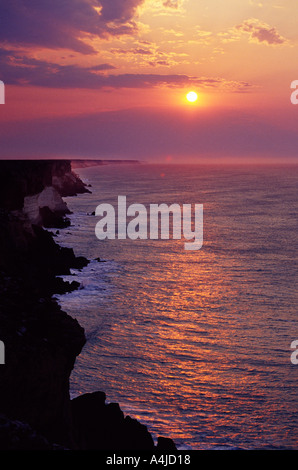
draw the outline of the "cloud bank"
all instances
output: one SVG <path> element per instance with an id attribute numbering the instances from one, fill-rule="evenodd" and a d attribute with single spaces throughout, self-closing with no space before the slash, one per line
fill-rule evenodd
<path id="1" fill-rule="evenodd" d="M 126 34 L 133 34 L 137 29 L 134 19 L 138 6 L 142 4 L 144 0 L 39 0 L 14 0 L 0 2 L 0 41 L 15 45 L 37 46 L 55 49 L 66 48 L 84 54 L 91 54 L 96 51 L 91 46 L 84 42 L 84 37 L 94 35 L 104 38 Z"/>
<path id="2" fill-rule="evenodd" d="M 250 84 L 246 82 L 226 80 L 223 78 L 210 78 L 189 76 L 184 74 L 143 74 L 139 73 L 107 74 L 107 71 L 115 69 L 113 65 L 106 63 L 99 64 L 91 67 L 81 67 L 77 65 L 61 65 L 26 57 L 25 55 L 16 55 L 14 50 L 0 50 L 0 63 L 1 77 L 6 85 L 36 86 L 52 88 L 81 88 L 85 89 L 122 88 L 150 88 L 162 85 L 172 87 L 182 87 L 195 85 L 201 88 L 218 89 L 239 92 L 247 92 L 250 88 Z"/>

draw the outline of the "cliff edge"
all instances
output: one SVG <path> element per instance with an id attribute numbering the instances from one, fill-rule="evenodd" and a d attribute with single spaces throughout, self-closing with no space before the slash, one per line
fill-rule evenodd
<path id="1" fill-rule="evenodd" d="M 0 202 L 0 338 L 5 346 L 5 364 L 0 365 L 0 413 L 12 419 L 26 423 L 49 440 L 68 446 L 73 446 L 68 380 L 76 358 L 85 343 L 84 331 L 77 322 L 64 312 L 52 298 L 52 294 L 65 292 L 79 287 L 77 282 L 65 283 L 57 275 L 70 274 L 70 268 L 81 268 L 89 262 L 83 258 L 76 258 L 71 249 L 59 247 L 55 242 L 52 235 L 42 227 L 49 226 L 49 218 L 55 219 L 59 226 L 66 223 L 65 215 L 69 213 L 60 193 L 72 195 L 87 191 L 83 183 L 71 171 L 71 162 L 59 161 L 1 161 L 0 166 L 1 181 Z"/>
<path id="2" fill-rule="evenodd" d="M 0 365 L 0 450 L 39 450 L 44 449 L 149 450 L 155 448 L 152 437 L 145 426 L 123 414 L 117 403 L 106 404 L 104 391 L 83 395 L 71 400 L 69 394 L 69 378 L 77 356 L 81 351 L 86 341 L 84 331 L 77 321 L 64 312 L 53 298 L 54 294 L 67 292 L 79 287 L 76 281 L 69 283 L 56 276 L 70 274 L 70 268 L 81 269 L 89 263 L 84 257 L 76 257 L 72 249 L 61 247 L 55 243 L 54 236 L 44 227 L 64 227 L 68 225 L 69 210 L 63 200 L 63 196 L 72 196 L 89 191 L 79 177 L 72 172 L 70 161 L 46 160 L 42 161 L 0 161 L 1 186 L 0 191 L 0 339 L 5 347 L 5 363 Z M 157 449 L 175 449 L 174 443 L 170 439 L 159 438 Z"/>

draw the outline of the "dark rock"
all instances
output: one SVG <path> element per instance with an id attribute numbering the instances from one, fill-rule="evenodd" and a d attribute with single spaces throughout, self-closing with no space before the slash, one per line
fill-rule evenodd
<path id="1" fill-rule="evenodd" d="M 71 161 L 65 160 L 25 160 L 21 161 L 7 160 L 1 160 L 1 167 L 0 203 L 0 207 L 10 210 L 20 209 L 23 207 L 24 197 L 36 194 L 42 191 L 45 187 L 50 186 L 55 187 L 62 197 L 67 196 L 72 196 L 81 193 L 90 192 L 80 178 L 71 171 Z"/>
<path id="2" fill-rule="evenodd" d="M 31 296 L 19 281 L 13 291 L 13 296 L 7 289 L 5 298 L 1 301 L 0 324 L 0 336 L 5 345 L 5 365 L 1 366 L 0 411 L 13 419 L 25 422 L 52 442 L 63 444 L 68 446 L 72 445 L 72 434 L 68 379 L 74 364 L 76 356 L 80 353 L 85 341 L 84 331 L 76 321 L 63 312 L 53 300 L 43 298 L 43 303 Z M 11 288 L 15 287 L 12 281 Z"/>
<path id="3" fill-rule="evenodd" d="M 153 439 L 146 426 L 142 424 L 135 419 L 131 418 L 130 416 L 126 416 L 124 426 L 125 431 L 123 437 L 123 448 L 129 450 L 154 450 L 154 443 Z"/>
<path id="4" fill-rule="evenodd" d="M 50 442 L 55 442 L 69 447 L 73 446 L 71 414 L 71 404 L 69 396 L 69 378 L 76 358 L 86 341 L 83 328 L 62 310 L 52 297 L 55 293 L 62 293 L 78 288 L 79 283 L 75 282 L 67 283 L 57 276 L 70 273 L 71 268 L 80 269 L 89 262 L 84 258 L 76 258 L 72 249 L 62 248 L 54 242 L 53 235 L 40 226 L 31 224 L 21 211 L 25 197 L 39 192 L 51 184 L 54 174 L 60 176 L 63 171 L 70 168 L 70 162 L 2 162 L 0 164 L 0 173 L 3 180 L 0 190 L 0 339 L 5 343 L 5 365 L 0 366 L 0 413 L 7 415 L 9 419 L 25 423 Z M 9 443 L 10 427 L 4 426 L 2 430 L 2 442 Z M 14 436 L 15 448 L 22 446 Z M 8 442 L 3 436 L 6 428 Z M 40 446 L 35 439 L 33 445 Z"/>
<path id="5" fill-rule="evenodd" d="M 53 289 L 55 290 L 55 294 L 62 295 L 66 293 L 69 293 L 80 288 L 80 283 L 76 281 L 72 281 L 72 282 L 65 281 L 61 278 L 57 277 L 53 282 Z"/>
<path id="6" fill-rule="evenodd" d="M 41 215 L 42 225 L 46 228 L 65 228 L 67 227 L 71 224 L 70 220 L 65 217 L 64 216 L 52 211 L 49 207 L 46 206 L 39 209 L 40 217 Z"/>
<path id="7" fill-rule="evenodd" d="M 176 451 L 177 449 L 177 448 L 173 440 L 169 438 L 162 437 L 158 437 L 157 445 L 156 449 L 159 451 Z"/>
<path id="8" fill-rule="evenodd" d="M 154 450 L 154 443 L 152 437 L 145 426 L 141 424 L 136 420 L 124 415 L 117 403 L 113 403 L 105 404 L 106 395 L 102 392 L 95 392 L 82 395 L 72 400 L 72 411 L 74 430 L 74 434 L 78 448 L 88 450 Z"/>
<path id="9" fill-rule="evenodd" d="M 84 257 L 80 256 L 78 257 L 74 257 L 73 261 L 72 262 L 72 268 L 77 269 L 81 269 L 88 265 L 89 264 L 89 260 Z"/>
<path id="10" fill-rule="evenodd" d="M 53 297 L 55 294 L 68 292 L 79 287 L 79 282 L 65 282 L 60 276 L 69 275 L 72 269 L 83 269 L 89 262 L 85 257 L 76 257 L 73 250 L 56 244 L 52 234 L 37 222 L 33 225 L 22 210 L 25 196 L 37 194 L 52 184 L 63 196 L 86 191 L 85 186 L 71 173 L 70 162 L 58 161 L 1 161 L 0 166 L 1 181 L 0 190 L 0 339 L 5 343 L 5 364 L 0 366 L 0 449 L 7 450 L 56 449 L 56 442 L 61 448 L 89 450 L 154 450 L 153 438 L 144 425 L 124 414 L 117 403 L 105 404 L 106 396 L 102 391 L 80 396 L 71 401 L 69 395 L 69 378 L 76 359 L 86 341 L 84 330 L 75 319 L 64 313 Z M 43 226 L 59 226 L 61 214 L 55 213 L 44 207 L 41 212 Z M 159 446 L 170 446 L 170 442 L 160 441 Z"/>
<path id="11" fill-rule="evenodd" d="M 12 420 L 3 415 L 0 415 L 0 451 L 11 450 L 24 450 L 28 451 L 33 450 L 61 450 L 65 448 L 51 443 L 43 436 L 37 433 L 28 424 Z"/>
<path id="12" fill-rule="evenodd" d="M 73 172 L 69 166 L 66 172 L 61 173 L 58 175 L 53 175 L 52 184 L 54 188 L 58 190 L 58 191 L 62 197 L 69 196 L 75 196 L 82 193 L 92 193 L 81 180 L 78 175 Z"/>

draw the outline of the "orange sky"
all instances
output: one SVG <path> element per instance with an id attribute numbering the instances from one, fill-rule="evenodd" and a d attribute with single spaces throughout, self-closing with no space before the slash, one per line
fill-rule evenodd
<path id="1" fill-rule="evenodd" d="M 159 122 L 158 133 L 162 124 L 166 125 L 162 152 L 152 145 L 152 159 L 172 152 L 172 147 L 180 149 L 175 158 L 199 158 L 208 153 L 209 157 L 220 155 L 220 147 L 213 149 L 211 142 L 206 141 L 200 150 L 195 134 L 190 137 L 185 122 L 190 119 L 190 130 L 200 132 L 202 120 L 207 119 L 211 134 L 223 136 L 224 153 L 229 155 L 229 138 L 243 139 L 243 154 L 247 157 L 259 154 L 260 158 L 275 153 L 274 158 L 293 160 L 296 156 L 298 109 L 290 101 L 290 83 L 297 78 L 295 68 L 298 44 L 297 5 L 294 0 L 149 0 L 67 0 L 55 1 L 43 0 L 35 7 L 27 0 L 18 0 L 6 8 L 0 6 L 0 15 L 4 20 L 0 34 L 0 78 L 5 83 L 6 104 L 0 107 L 1 137 L 1 158 L 49 156 L 55 157 L 55 147 L 58 154 L 78 157 L 129 158 L 129 150 L 123 147 L 125 140 L 121 137 L 127 127 L 143 121 L 150 131 L 148 138 L 154 139 L 154 123 Z M 57 128 L 65 127 L 66 134 L 78 130 L 90 116 L 90 146 L 83 140 L 78 140 L 76 149 L 69 148 Z M 113 140 L 113 145 L 100 146 L 100 125 L 103 121 Z M 194 105 L 186 102 L 185 93 L 194 89 L 200 97 Z M 181 134 L 176 132 L 177 145 L 165 142 L 171 134 L 170 129 L 179 129 L 180 122 Z M 255 121 L 256 131 L 253 152 L 245 144 L 254 138 L 253 125 Z M 130 149 L 133 154 L 141 153 L 141 141 Z M 237 149 L 231 148 L 231 154 L 241 153 L 240 141 Z M 47 136 L 43 144 L 40 140 L 41 128 Z M 222 123 L 230 120 L 229 129 L 222 129 Z M 246 121 L 250 127 L 249 134 L 245 135 Z M 177 122 L 169 118 L 175 114 Z M 49 145 L 54 140 L 57 146 Z"/>

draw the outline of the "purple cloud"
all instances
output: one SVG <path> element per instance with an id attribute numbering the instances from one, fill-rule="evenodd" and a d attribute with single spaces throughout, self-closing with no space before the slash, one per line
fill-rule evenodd
<path id="1" fill-rule="evenodd" d="M 8 85 L 10 84 L 17 85 L 19 84 L 41 86 L 53 88 L 94 88 L 103 86 L 101 80 L 105 77 L 99 72 L 115 69 L 113 65 L 106 63 L 84 68 L 76 65 L 61 65 L 47 62 L 24 56 L 16 56 L 14 51 L 0 50 L 0 67 L 2 80 Z"/>
<path id="2" fill-rule="evenodd" d="M 90 54 L 95 52 L 93 48 L 81 39 L 84 34 L 90 34 L 104 37 L 125 34 L 130 34 L 136 31 L 136 25 L 133 19 L 137 8 L 145 0 L 43 0 L 16 0 L 5 2 L 0 2 L 0 41 L 15 45 L 40 46 L 54 49 L 65 48 L 85 54 Z"/>
<path id="3" fill-rule="evenodd" d="M 0 49 L 0 62 L 1 78 L 6 84 L 39 86 L 53 88 L 82 88 L 91 89 L 114 88 L 151 88 L 157 86 L 164 85 L 172 87 L 181 87 L 193 85 L 202 87 L 228 89 L 231 91 L 244 92 L 250 87 L 249 83 L 228 81 L 222 78 L 205 78 L 193 77 L 182 74 L 110 74 L 102 73 L 116 68 L 113 65 L 105 63 L 89 67 L 80 67 L 76 65 L 61 65 L 26 57 L 21 55 L 17 56 L 14 51 Z M 142 53 L 142 51 L 134 51 L 137 53 Z"/>
<path id="4" fill-rule="evenodd" d="M 99 0 L 102 7 L 102 12 L 101 10 L 102 18 L 106 21 L 115 21 L 126 22 L 131 20 L 135 14 L 137 7 L 141 5 L 145 0 Z"/>

